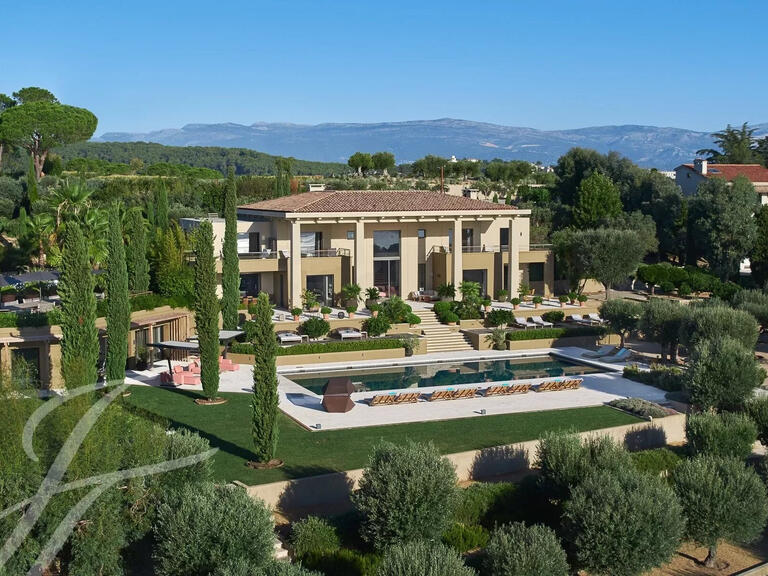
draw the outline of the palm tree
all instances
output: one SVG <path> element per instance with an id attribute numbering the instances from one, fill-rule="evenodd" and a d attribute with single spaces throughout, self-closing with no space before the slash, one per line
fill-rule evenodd
<path id="1" fill-rule="evenodd" d="M 48 213 L 41 213 L 30 216 L 22 206 L 18 218 L 15 222 L 15 230 L 18 237 L 25 239 L 31 243 L 37 252 L 37 265 L 43 268 L 46 264 L 48 248 L 53 241 L 55 229 L 53 217 Z"/>

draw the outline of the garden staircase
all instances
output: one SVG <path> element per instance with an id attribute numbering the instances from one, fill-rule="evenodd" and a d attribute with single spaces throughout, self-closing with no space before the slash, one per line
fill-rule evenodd
<path id="1" fill-rule="evenodd" d="M 458 331 L 453 331 L 447 326 L 439 322 L 435 314 L 432 310 L 422 309 L 412 311 L 422 319 L 419 326 L 427 343 L 427 353 L 450 352 L 460 352 L 473 350 L 473 347 L 467 337 L 462 333 Z"/>

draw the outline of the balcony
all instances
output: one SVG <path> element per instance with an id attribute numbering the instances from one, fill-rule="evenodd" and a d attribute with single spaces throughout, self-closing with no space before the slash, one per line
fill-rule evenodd
<path id="1" fill-rule="evenodd" d="M 333 257 L 348 257 L 352 254 L 349 249 L 339 248 L 334 248 L 332 249 L 323 250 L 303 251 L 301 253 L 301 257 L 303 258 L 326 257 L 324 258 Z"/>

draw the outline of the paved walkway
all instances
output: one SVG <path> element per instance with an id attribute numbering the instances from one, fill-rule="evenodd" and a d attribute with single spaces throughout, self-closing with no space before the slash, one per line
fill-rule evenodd
<path id="1" fill-rule="evenodd" d="M 430 354 L 402 359 L 320 364 L 303 367 L 278 367 L 279 399 L 281 410 L 307 428 L 327 430 L 472 417 L 482 417 L 481 410 L 485 410 L 487 415 L 539 411 L 600 405 L 620 397 L 639 397 L 655 402 L 665 402 L 664 391 L 626 379 L 621 376 L 622 365 L 583 359 L 580 355 L 586 350 L 570 347 L 566 348 L 519 351 L 471 351 L 459 354 L 451 353 Z M 349 413 L 333 414 L 326 413 L 321 405 L 322 398 L 290 380 L 285 374 L 294 373 L 410 365 L 440 362 L 457 362 L 540 356 L 548 353 L 609 370 L 604 373 L 584 375 L 581 389 L 574 390 L 507 396 L 436 402 L 421 401 L 415 404 L 371 407 L 366 401 L 378 392 L 360 392 L 352 395 L 355 406 Z M 250 393 L 252 384 L 252 366 L 240 365 L 239 371 L 221 373 L 220 392 Z M 167 362 L 158 362 L 151 370 L 129 372 L 126 380 L 135 384 L 159 385 L 159 373 L 167 368 Z M 539 378 L 519 381 L 536 384 L 548 379 Z M 462 384 L 453 388 L 467 388 L 478 384 Z M 419 392 L 428 393 L 435 388 L 418 388 Z M 185 388 L 201 390 L 201 386 L 185 386 Z"/>

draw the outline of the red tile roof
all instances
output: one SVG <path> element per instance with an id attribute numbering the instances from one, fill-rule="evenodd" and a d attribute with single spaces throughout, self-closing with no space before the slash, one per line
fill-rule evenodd
<path id="1" fill-rule="evenodd" d="M 243 209 L 263 211 L 302 213 L 339 213 L 400 212 L 471 211 L 504 211 L 517 210 L 514 206 L 421 190 L 407 191 L 330 191 L 308 192 L 277 198 L 240 206 Z"/>
<path id="2" fill-rule="evenodd" d="M 744 176 L 752 182 L 768 182 L 768 169 L 758 164 L 720 164 L 708 163 L 707 172 L 704 176 L 709 177 L 722 177 L 730 181 L 741 175 Z M 683 166 L 698 173 L 693 164 L 683 164 Z"/>

